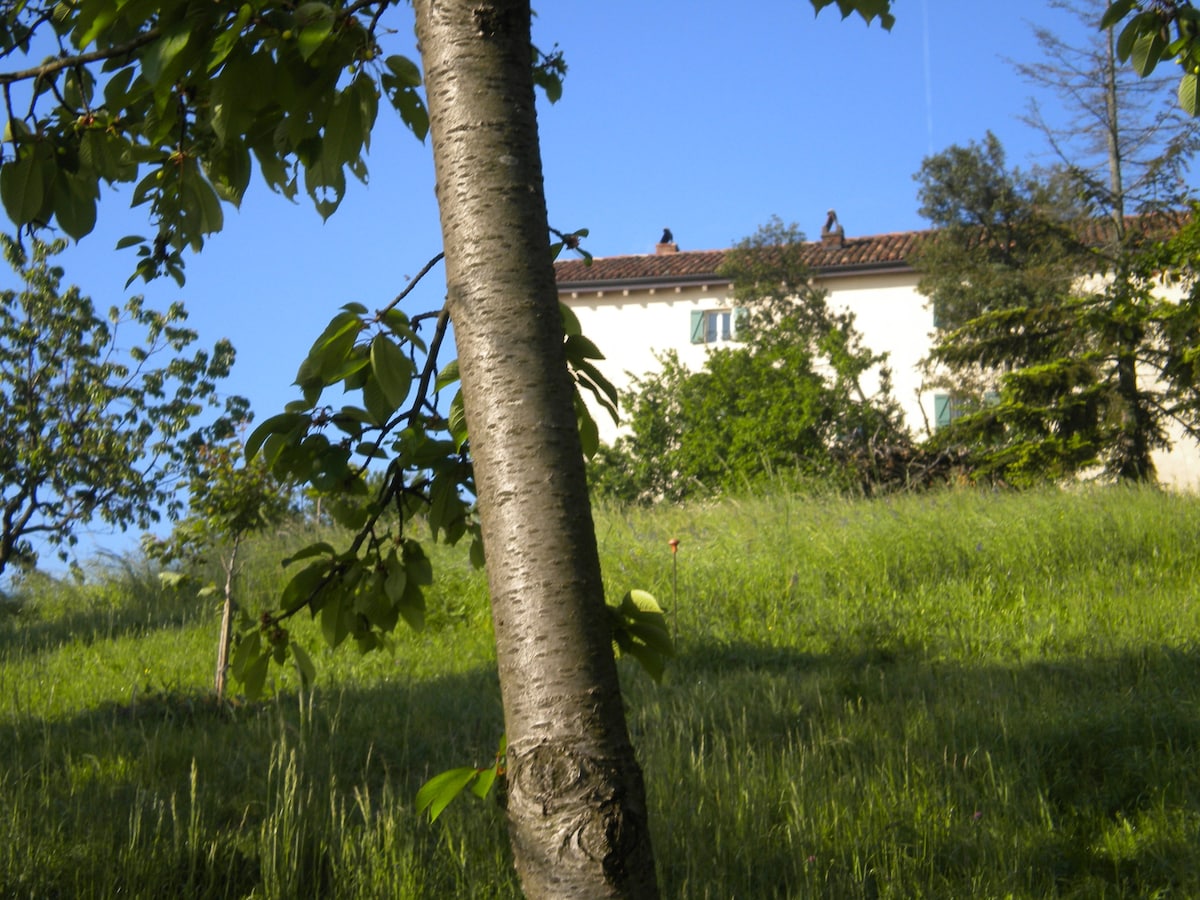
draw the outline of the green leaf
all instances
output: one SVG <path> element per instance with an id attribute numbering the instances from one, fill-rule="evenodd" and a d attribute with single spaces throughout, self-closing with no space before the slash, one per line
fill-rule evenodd
<path id="1" fill-rule="evenodd" d="M 577 386 L 589 390 L 609 413 L 615 424 L 620 422 L 618 408 L 619 396 L 616 388 L 592 363 L 584 361 L 576 366 L 574 374 Z"/>
<path id="2" fill-rule="evenodd" d="M 1158 25 L 1156 17 L 1152 14 L 1142 12 L 1130 19 L 1117 38 L 1115 49 L 1118 59 L 1123 62 L 1128 60 L 1132 52 L 1133 47 L 1144 29 L 1157 30 Z"/>
<path id="3" fill-rule="evenodd" d="M 173 69 L 180 55 L 187 46 L 192 34 L 190 26 L 187 22 L 180 22 L 167 31 L 157 40 L 149 44 L 142 52 L 142 75 L 150 84 L 155 86 L 156 94 L 162 89 L 162 83 L 166 80 L 168 89 L 173 86 L 169 83 L 174 79 Z"/>
<path id="4" fill-rule="evenodd" d="M 334 602 L 328 603 L 321 609 L 320 616 L 322 633 L 327 643 L 331 648 L 335 648 L 343 642 L 350 632 L 350 624 L 346 609 L 340 599 L 335 598 Z"/>
<path id="5" fill-rule="evenodd" d="M 110 112 L 115 113 L 124 108 L 130 99 L 129 92 L 135 73 L 135 67 L 128 66 L 110 77 L 103 90 L 104 98 L 104 104 Z"/>
<path id="6" fill-rule="evenodd" d="M 385 63 L 389 71 L 380 76 L 380 82 L 391 103 L 400 115 L 402 120 L 420 141 L 424 141 L 429 127 L 428 112 L 422 99 L 417 90 L 421 83 L 420 71 L 416 65 L 404 56 L 388 56 Z"/>
<path id="7" fill-rule="evenodd" d="M 581 334 L 573 334 L 566 337 L 564 347 L 567 359 L 573 363 L 580 363 L 589 359 L 603 360 L 605 357 L 593 342 Z"/>
<path id="8" fill-rule="evenodd" d="M 427 348 L 423 341 L 412 328 L 408 316 L 400 309 L 394 307 L 385 311 L 382 316 L 381 321 L 402 343 L 406 341 L 423 351 Z"/>
<path id="9" fill-rule="evenodd" d="M 404 594 L 398 608 L 400 614 L 414 631 L 422 631 L 425 623 L 424 615 L 425 611 L 425 604 L 424 595 L 416 580 L 410 574 L 410 579 L 405 588 Z"/>
<path id="10" fill-rule="evenodd" d="M 1134 69 L 1140 76 L 1146 77 L 1153 71 L 1162 57 L 1166 44 L 1158 30 L 1141 34 L 1133 45 L 1131 56 L 1131 62 Z"/>
<path id="11" fill-rule="evenodd" d="M 1187 114 L 1194 117 L 1200 115 L 1200 77 L 1190 72 L 1181 78 L 1178 89 L 1178 99 L 1181 107 Z"/>
<path id="12" fill-rule="evenodd" d="M 0 167 L 0 196 L 10 219 L 17 225 L 24 225 L 33 221 L 41 210 L 44 200 L 44 174 L 41 163 L 31 151 L 22 154 L 16 161 L 7 163 Z"/>
<path id="13" fill-rule="evenodd" d="M 498 778 L 504 774 L 507 762 L 507 734 L 501 734 L 493 765 L 489 767 L 479 770 L 479 777 L 471 787 L 471 792 L 480 799 L 485 799 Z"/>
<path id="14" fill-rule="evenodd" d="M 327 4 L 316 2 L 308 2 L 297 8 L 295 16 L 299 32 L 296 39 L 298 49 L 302 59 L 308 62 L 330 35 L 335 23 L 334 11 Z"/>
<path id="15" fill-rule="evenodd" d="M 661 615 L 663 611 L 655 597 L 648 592 L 638 589 L 632 589 L 622 599 L 622 606 L 629 611 L 636 611 L 642 613 L 653 613 Z"/>
<path id="16" fill-rule="evenodd" d="M 302 685 L 306 688 L 310 688 L 315 681 L 316 673 L 316 668 L 308 654 L 300 645 L 290 641 L 289 646 L 291 654 L 301 678 Z"/>
<path id="17" fill-rule="evenodd" d="M 76 240 L 80 239 L 90 233 L 95 227 L 97 215 L 95 184 L 87 179 L 66 171 L 59 171 L 53 183 L 53 201 L 55 217 L 65 233 Z"/>
<path id="18" fill-rule="evenodd" d="M 1102 30 L 1110 28 L 1127 15 L 1135 6 L 1137 0 L 1112 0 L 1101 19 L 1099 26 Z"/>
<path id="19" fill-rule="evenodd" d="M 244 692 L 248 699 L 255 700 L 262 695 L 271 656 L 269 651 L 259 656 L 244 669 L 239 680 L 242 684 Z"/>
<path id="20" fill-rule="evenodd" d="M 370 362 L 373 375 L 392 409 L 397 409 L 404 403 L 410 390 L 413 376 L 413 363 L 386 335 L 378 334 L 372 340 L 370 352 Z"/>
<path id="21" fill-rule="evenodd" d="M 240 7 L 233 21 L 221 31 L 212 43 L 207 69 L 210 74 L 223 63 L 236 43 L 242 36 L 242 32 L 253 14 L 253 9 L 249 3 L 244 3 Z"/>
<path id="22" fill-rule="evenodd" d="M 456 452 L 461 452 L 468 438 L 467 426 L 462 391 L 458 390 L 451 403 L 448 413 L 448 428 L 454 440 Z"/>
<path id="23" fill-rule="evenodd" d="M 289 580 L 280 597 L 280 604 L 285 613 L 291 613 L 310 601 L 316 591 L 330 574 L 331 561 L 326 558 L 311 563 L 300 570 Z M 314 545 L 306 550 L 312 550 L 320 545 Z M 295 556 L 287 562 L 295 561 Z"/>
<path id="24" fill-rule="evenodd" d="M 262 649 L 260 632 L 256 630 L 242 636 L 239 640 L 230 663 L 231 671 L 239 681 L 244 680 L 243 674 L 255 659 L 261 655 Z"/>
<path id="25" fill-rule="evenodd" d="M 340 498 L 334 496 L 326 507 L 329 513 L 336 523 L 346 528 L 355 530 L 361 527 L 367 520 L 369 516 L 369 511 L 363 504 L 350 500 L 339 502 Z"/>
<path id="26" fill-rule="evenodd" d="M 457 360 L 453 360 L 445 365 L 437 375 L 435 381 L 435 391 L 440 391 L 447 387 L 460 381 L 459 365 Z"/>
<path id="27" fill-rule="evenodd" d="M 645 645 L 633 644 L 626 648 L 622 648 L 623 652 L 635 658 L 650 677 L 656 682 L 660 682 L 665 672 L 665 661 L 661 655 Z"/>
<path id="28" fill-rule="evenodd" d="M 252 170 L 250 153 L 245 143 L 239 140 L 227 140 L 205 160 L 205 171 L 216 193 L 221 199 L 239 206 L 250 181 Z"/>
<path id="29" fill-rule="evenodd" d="M 326 386 L 335 383 L 340 379 L 363 326 L 361 318 L 352 312 L 344 311 L 335 316 L 311 348 L 307 357 L 301 365 L 295 383 L 301 387 L 317 385 Z"/>
<path id="30" fill-rule="evenodd" d="M 361 143 L 364 148 L 369 150 L 372 131 L 376 122 L 378 111 L 379 95 L 374 82 L 363 72 L 354 81 L 352 87 L 360 109 L 359 120 L 362 127 Z M 365 178 L 360 175 L 360 179 L 365 182 Z"/>
<path id="31" fill-rule="evenodd" d="M 418 814 L 428 811 L 431 822 L 435 821 L 450 802 L 467 788 L 480 772 L 471 766 L 449 770 L 434 776 L 419 789 L 416 798 L 416 806 Z"/>
<path id="32" fill-rule="evenodd" d="M 384 589 L 387 597 L 394 605 L 400 605 L 403 601 L 408 581 L 406 567 L 399 561 L 394 550 L 389 554 L 386 564 L 387 572 L 384 582 Z"/>
<path id="33" fill-rule="evenodd" d="M 245 456 L 247 460 L 252 460 L 269 436 L 273 434 L 290 435 L 297 435 L 311 423 L 311 417 L 305 413 L 293 412 L 274 415 L 265 420 L 251 432 L 244 444 Z"/>
<path id="34" fill-rule="evenodd" d="M 369 125 L 362 122 L 362 106 L 355 91 L 350 87 L 336 95 L 323 131 L 321 158 L 323 165 L 340 169 L 358 158 L 362 150 L 365 132 L 369 134 Z"/>
<path id="35" fill-rule="evenodd" d="M 433 479 L 430 489 L 430 505 L 427 517 L 433 539 L 437 541 L 439 529 L 449 531 L 453 525 L 464 517 L 465 511 L 464 503 L 459 495 L 457 482 L 452 476 L 439 472 Z"/>
<path id="36" fill-rule="evenodd" d="M 106 30 L 111 26 L 118 16 L 117 4 L 112 0 L 99 0 L 79 8 L 79 13 L 74 25 L 76 45 L 82 50 L 86 49 L 92 43 Z"/>
<path id="37" fill-rule="evenodd" d="M 664 617 L 659 614 L 660 622 L 644 621 L 635 621 L 628 625 L 626 632 L 638 643 L 643 644 L 651 650 L 665 657 L 673 657 L 675 653 L 674 645 Z"/>
<path id="38" fill-rule="evenodd" d="M 389 401 L 377 379 L 372 376 L 367 379 L 362 387 L 363 402 L 372 420 L 372 424 L 379 426 L 384 426 L 396 409 Z"/>
<path id="39" fill-rule="evenodd" d="M 471 792 L 477 797 L 484 800 L 493 786 L 499 774 L 499 764 L 492 767 L 483 769 L 478 772 L 478 777 L 470 788 Z"/>
<path id="40" fill-rule="evenodd" d="M 410 59 L 401 55 L 391 55 L 384 60 L 385 64 L 400 84 L 406 87 L 419 87 L 422 82 L 419 67 Z"/>
<path id="41" fill-rule="evenodd" d="M 181 191 L 186 219 L 193 226 L 188 229 L 187 235 L 194 250 L 200 250 L 200 242 L 196 239 L 200 235 L 219 232 L 223 226 L 223 212 L 219 197 L 211 184 L 202 176 L 197 166 L 186 166 L 181 173 Z"/>
<path id="42" fill-rule="evenodd" d="M 560 302 L 559 306 L 563 322 L 564 334 L 568 337 L 582 334 L 582 328 L 577 316 L 569 306 Z"/>
<path id="43" fill-rule="evenodd" d="M 598 426 L 580 395 L 576 394 L 574 400 L 577 424 L 583 453 L 586 459 L 592 459 L 599 450 L 600 440 Z"/>
<path id="44" fill-rule="evenodd" d="M 624 595 L 620 604 L 608 606 L 613 632 L 613 640 L 621 653 L 634 657 L 648 674 L 657 681 L 661 680 L 665 667 L 665 660 L 676 654 L 664 613 L 654 597 L 646 591 L 632 590 Z"/>
<path id="45" fill-rule="evenodd" d="M 549 102 L 553 104 L 558 102 L 561 98 L 563 90 L 562 78 L 555 73 L 540 67 L 533 70 L 533 79 L 535 84 L 543 89 Z"/>

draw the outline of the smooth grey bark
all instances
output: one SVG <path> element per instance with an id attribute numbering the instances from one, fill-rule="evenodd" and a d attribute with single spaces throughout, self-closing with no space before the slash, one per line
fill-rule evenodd
<path id="1" fill-rule="evenodd" d="M 483 532 L 508 743 L 508 820 L 517 873 L 530 900 L 658 896 L 642 777 L 628 737 L 614 659 L 569 376 L 549 242 L 532 81 L 529 3 L 506 0 L 415 0 L 417 31 L 424 66 L 444 244 L 450 315 L 454 325 Z"/>

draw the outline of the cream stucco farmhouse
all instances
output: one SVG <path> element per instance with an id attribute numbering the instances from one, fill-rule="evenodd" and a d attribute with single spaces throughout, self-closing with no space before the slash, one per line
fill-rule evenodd
<path id="1" fill-rule="evenodd" d="M 587 266 L 582 259 L 562 260 L 555 265 L 560 299 L 576 313 L 584 332 L 606 356 L 601 368 L 619 389 L 628 389 L 633 377 L 658 369 L 657 355 L 673 349 L 687 366 L 699 368 L 710 348 L 738 338 L 731 282 L 718 274 L 725 250 L 681 251 L 668 231 L 653 253 L 596 258 Z M 831 217 L 818 240 L 808 243 L 806 257 L 817 285 L 828 291 L 831 306 L 852 311 L 866 347 L 888 354 L 895 397 L 903 409 L 908 427 L 919 438 L 944 423 L 953 412 L 950 397 L 925 386 L 919 365 L 930 349 L 934 323 L 930 301 L 917 291 L 919 275 L 908 262 L 924 232 L 916 231 L 848 238 Z M 1179 487 L 1200 488 L 1200 454 L 1193 442 L 1182 440 L 1173 451 L 1155 457 L 1160 480 Z M 603 440 L 611 441 L 619 432 L 607 415 L 596 413 Z"/>

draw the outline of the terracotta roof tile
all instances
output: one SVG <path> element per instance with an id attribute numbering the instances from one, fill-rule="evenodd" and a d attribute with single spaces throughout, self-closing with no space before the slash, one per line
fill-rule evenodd
<path id="1" fill-rule="evenodd" d="M 717 282 L 725 281 L 717 273 L 726 253 L 723 249 L 595 258 L 589 267 L 581 258 L 556 262 L 556 279 L 560 290 L 599 288 L 610 286 Z M 816 241 L 805 243 L 805 261 L 817 275 L 826 277 L 882 270 L 911 271 L 907 261 L 922 240 L 933 234 L 932 229 L 843 239 L 840 243 Z M 1127 227 L 1135 233 L 1159 239 L 1177 230 L 1189 215 L 1183 212 L 1127 216 Z M 1106 241 L 1108 225 L 1104 220 L 1094 220 L 1080 228 L 1080 236 L 1087 243 L 1097 246 Z"/>
<path id="2" fill-rule="evenodd" d="M 646 284 L 709 281 L 724 281 L 717 273 L 725 255 L 724 249 L 596 258 L 589 267 L 581 258 L 556 262 L 556 277 L 560 289 L 597 287 L 617 283 Z M 806 243 L 805 261 L 819 275 L 852 274 L 859 271 L 887 268 L 908 269 L 905 260 L 925 232 L 916 231 L 846 239 L 839 244 L 816 241 Z"/>

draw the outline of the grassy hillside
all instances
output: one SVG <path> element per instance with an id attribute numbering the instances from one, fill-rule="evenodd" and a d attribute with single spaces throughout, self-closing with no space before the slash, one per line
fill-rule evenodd
<path id="1" fill-rule="evenodd" d="M 1147 897 L 1200 895 L 1200 660 L 1199 654 L 1200 498 L 1113 490 L 1023 495 L 956 493 L 861 502 L 781 496 L 654 510 L 602 510 L 597 527 L 611 596 L 642 586 L 659 596 L 677 626 L 680 652 L 661 686 L 622 663 L 631 730 L 646 772 L 665 898 Z M 457 554 L 441 552 L 427 631 L 398 633 L 393 653 L 324 652 L 310 630 L 320 674 L 316 692 L 300 698 L 290 672 L 277 672 L 277 694 L 267 703 L 219 708 L 205 699 L 217 642 L 216 602 L 162 590 L 150 573 L 130 564 L 99 573 L 83 587 L 34 581 L 0 607 L 0 897 L 516 897 L 497 803 L 461 802 L 431 826 L 411 810 L 416 786 L 437 770 L 488 760 L 502 730 L 484 582 Z M 252 606 L 280 581 L 276 560 L 292 542 L 284 534 L 257 548 L 242 591 Z M 681 541 L 673 570 L 669 539 Z"/>

